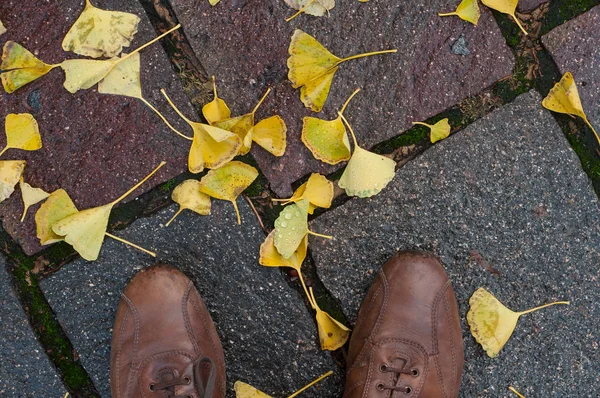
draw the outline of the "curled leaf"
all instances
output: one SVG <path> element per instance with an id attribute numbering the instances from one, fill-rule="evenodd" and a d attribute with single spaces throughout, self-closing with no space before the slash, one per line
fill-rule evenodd
<path id="1" fill-rule="evenodd" d="M 498 11 L 502 13 L 510 15 L 514 19 L 518 26 L 525 35 L 528 35 L 527 31 L 523 27 L 520 22 L 517 18 L 515 14 L 517 5 L 518 5 L 518 0 L 481 0 L 483 4 L 490 8 Z"/>
<path id="2" fill-rule="evenodd" d="M 249 133 L 253 141 L 275 156 L 281 156 L 285 153 L 286 145 L 286 139 L 287 127 L 283 119 L 279 115 L 275 115 L 262 120 L 253 127 Z"/>
<path id="3" fill-rule="evenodd" d="M 1 73 L 0 76 L 4 88 L 7 93 L 11 93 L 31 82 L 43 76 L 59 65 L 50 65 L 43 62 L 36 57 L 29 51 L 19 44 L 12 41 L 7 41 L 3 47 L 2 62 L 0 66 Z"/>
<path id="4" fill-rule="evenodd" d="M 29 207 L 36 204 L 49 197 L 50 194 L 39 188 L 30 187 L 32 186 L 25 182 L 21 176 L 20 182 L 19 182 L 23 200 L 24 208 L 22 216 L 20 221 L 23 222 L 25 218 L 27 211 Z"/>
<path id="5" fill-rule="evenodd" d="M 27 114 L 7 114 L 5 121 L 5 128 L 7 140 L 7 145 L 0 153 L 0 157 L 7 149 L 19 149 L 29 151 L 34 151 L 42 148 L 42 142 L 37 121 L 35 119 L 31 114 L 25 113 Z"/>
<path id="6" fill-rule="evenodd" d="M 103 10 L 95 7 L 91 4 L 90 0 L 86 0 L 84 9 L 64 38 L 62 44 L 63 51 L 72 51 L 77 54 L 94 58 L 104 57 L 111 58 L 119 55 L 124 47 L 128 47 L 131 43 L 138 30 L 138 25 L 140 21 L 139 17 L 133 14 L 124 12 Z"/>
<path id="7" fill-rule="evenodd" d="M 309 15 L 315 16 L 319 17 L 329 13 L 335 6 L 335 0 L 285 0 L 286 4 L 299 11 L 292 16 L 286 19 L 286 23 L 290 21 L 302 13 Z"/>
<path id="8" fill-rule="evenodd" d="M 325 312 L 320 309 L 316 301 L 314 294 L 313 289 L 309 288 L 311 297 L 312 305 L 316 312 L 316 318 L 321 346 L 322 350 L 328 350 L 332 351 L 336 350 L 344 345 L 350 336 L 350 329 L 345 326 Z"/>
<path id="9" fill-rule="evenodd" d="M 278 252 L 273 241 L 277 230 L 272 230 L 262 244 L 261 243 L 259 258 L 259 264 L 269 267 L 289 267 L 295 269 L 300 274 L 301 270 L 301 266 L 307 254 L 308 240 L 308 235 L 306 235 L 298 247 L 290 257 L 286 259 Z"/>
<path id="10" fill-rule="evenodd" d="M 309 206 L 308 210 L 309 214 L 313 214 L 315 207 L 330 208 L 334 194 L 334 190 L 333 183 L 324 176 L 317 173 L 312 173 L 307 182 L 303 184 L 296 190 L 291 198 L 287 199 L 278 199 L 275 201 L 283 201 L 287 203 L 292 202 L 298 202 L 304 199 L 309 200 Z"/>
<path id="11" fill-rule="evenodd" d="M 56 222 L 74 214 L 78 212 L 77 208 L 65 190 L 59 189 L 50 194 L 45 202 L 39 208 L 35 215 L 36 229 L 36 234 L 39 239 L 42 246 L 64 240 L 63 237 L 53 232 L 52 227 Z"/>
<path id="12" fill-rule="evenodd" d="M 469 301 L 470 307 L 467 318 L 472 334 L 478 343 L 480 343 L 490 358 L 495 358 L 511 336 L 516 326 L 519 317 L 525 314 L 550 306 L 558 304 L 570 304 L 566 301 L 556 302 L 544 305 L 521 312 L 514 312 L 503 305 L 503 304 L 484 288 L 479 288 L 471 297 Z"/>
<path id="13" fill-rule="evenodd" d="M 5 200 L 14 192 L 14 188 L 19 181 L 24 171 L 26 161 L 22 160 L 4 160 L 0 162 L 0 202 Z"/>
<path id="14" fill-rule="evenodd" d="M 180 205 L 179 209 L 171 219 L 167 222 L 166 226 L 169 226 L 172 221 L 184 210 L 187 209 L 191 210 L 201 215 L 209 215 L 211 210 L 211 201 L 209 196 L 200 191 L 201 185 L 199 181 L 192 179 L 188 179 L 179 184 L 173 191 L 171 196 L 172 200 Z"/>
<path id="15" fill-rule="evenodd" d="M 214 198 L 230 201 L 233 205 L 236 211 L 238 224 L 241 224 L 241 220 L 239 210 L 237 206 L 236 199 L 245 189 L 249 187 L 258 176 L 258 172 L 254 167 L 238 161 L 233 161 L 218 169 L 209 171 L 201 180 L 199 187 L 200 191 Z"/>
<path id="16" fill-rule="evenodd" d="M 477 25 L 479 19 L 481 14 L 480 9 L 478 4 L 478 0 L 462 0 L 458 6 L 455 12 L 447 13 L 439 13 L 438 16 L 448 16 L 455 15 L 466 21 L 467 21 L 475 25 Z"/>
<path id="17" fill-rule="evenodd" d="M 215 76 L 212 76 L 214 95 L 214 99 L 210 102 L 203 106 L 202 111 L 203 115 L 209 124 L 213 124 L 222 120 L 229 119 L 231 115 L 230 109 L 229 109 L 224 100 L 218 97 L 217 92 Z"/>
<path id="18" fill-rule="evenodd" d="M 430 133 L 430 140 L 432 144 L 438 141 L 442 140 L 446 138 L 450 135 L 451 130 L 451 126 L 449 125 L 448 118 L 444 118 L 433 125 L 430 125 L 426 123 L 420 122 L 413 122 L 413 125 L 422 125 L 430 128 L 431 132 Z"/>

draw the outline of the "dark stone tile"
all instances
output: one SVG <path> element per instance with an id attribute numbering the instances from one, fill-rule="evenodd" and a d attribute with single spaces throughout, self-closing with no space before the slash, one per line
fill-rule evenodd
<path id="1" fill-rule="evenodd" d="M 34 334 L 19 301 L 15 295 L 11 283 L 11 278 L 6 269 L 6 263 L 4 257 L 0 256 L 0 303 L 2 308 L 0 312 L 0 379 L 0 395 L 7 397 L 30 397 L 53 396 L 58 397 L 64 395 L 66 391 L 56 371 Z"/>
<path id="2" fill-rule="evenodd" d="M 551 0 L 519 0 L 518 5 L 518 11 L 519 11 L 523 12 L 532 10 L 540 6 L 541 4 L 549 2 Z"/>
<path id="3" fill-rule="evenodd" d="M 356 1 L 338 1 L 329 18 L 319 18 L 303 15 L 288 23 L 283 20 L 294 12 L 282 1 L 266 3 L 261 0 L 223 2 L 212 8 L 206 1 L 186 0 L 172 0 L 173 5 L 191 43 L 208 72 L 217 76 L 221 96 L 230 104 L 235 115 L 249 112 L 268 86 L 275 89 L 259 113 L 259 118 L 275 113 L 281 114 L 288 126 L 288 150 L 283 158 L 275 158 L 258 147 L 252 151 L 277 195 L 291 195 L 291 182 L 311 172 L 327 173 L 336 169 L 316 160 L 300 140 L 303 117 L 312 114 L 301 103 L 298 90 L 293 90 L 287 78 L 287 64 L 289 41 L 296 27 L 314 36 L 333 53 L 341 57 L 369 51 L 397 48 L 399 53 L 352 61 L 344 64 L 336 74 L 328 100 L 320 117 L 332 119 L 347 97 L 359 86 L 364 90 L 353 101 L 346 113 L 355 130 L 362 145 L 368 147 L 399 134 L 411 126 L 411 122 L 421 120 L 439 113 L 463 99 L 476 93 L 512 72 L 514 59 L 490 12 L 484 8 L 478 27 L 456 18 L 440 18 L 436 13 L 455 9 L 455 1 L 445 0 L 436 2 L 435 6 L 418 1 L 360 3 Z M 452 46 L 463 35 L 471 54 L 466 56 L 453 53 Z"/>
<path id="4" fill-rule="evenodd" d="M 212 215 L 203 217 L 188 211 L 183 213 L 167 228 L 162 227 L 177 209 L 175 205 L 149 218 L 140 219 L 118 235 L 157 252 L 159 261 L 176 266 L 192 278 L 199 290 L 216 324 L 225 352 L 229 391 L 227 396 L 233 396 L 232 385 L 237 379 L 249 383 L 269 394 L 284 395 L 294 391 L 328 370 L 335 370 L 335 374 L 304 395 L 308 397 L 341 396 L 341 373 L 330 354 L 320 351 L 316 325 L 301 298 L 285 281 L 279 270 L 260 266 L 258 262 L 258 254 L 264 235 L 248 205 L 240 198 L 239 202 L 243 225 L 237 226 L 235 213 L 230 203 L 213 201 Z M 110 397 L 109 378 L 110 349 L 113 320 L 121 292 L 135 272 L 155 262 L 146 255 L 109 239 L 105 244 L 98 261 L 91 264 L 81 260 L 64 266 L 58 273 L 41 282 L 41 286 L 57 316 L 81 357 L 81 362 L 94 381 L 102 396 Z"/>
<path id="5" fill-rule="evenodd" d="M 599 282 L 600 214 L 599 202 L 579 161 L 550 113 L 541 107 L 541 95 L 531 91 L 436 145 L 398 171 L 396 177 L 382 193 L 368 200 L 354 199 L 342 206 L 319 217 L 311 223 L 311 230 L 333 235 L 333 241 L 314 239 L 310 243 L 319 274 L 326 286 L 340 302 L 348 318 L 354 323 L 361 302 L 380 266 L 398 250 L 415 248 L 433 252 L 443 260 L 456 293 L 462 322 L 466 361 L 460 397 L 505 397 L 507 386 L 513 385 L 527 397 L 565 396 L 594 397 L 600 386 L 600 304 Z M 534 313 L 521 318 L 513 336 L 496 359 L 490 359 L 470 334 L 466 321 L 469 297 L 479 287 L 486 287 L 511 309 L 520 311 L 553 300 L 571 300 L 572 304 Z"/>
<path id="6" fill-rule="evenodd" d="M 0 89 L 0 121 L 9 113 L 31 112 L 39 122 L 44 148 L 34 152 L 9 150 L 2 159 L 26 159 L 28 163 L 25 172 L 26 181 L 49 192 L 59 188 L 66 189 L 80 209 L 103 204 L 115 199 L 143 177 L 163 160 L 169 162 L 157 175 L 126 201 L 187 169 L 188 142 L 172 133 L 155 114 L 140 101 L 132 98 L 98 94 L 95 87 L 72 95 L 63 88 L 64 76 L 61 68 L 9 95 Z M 67 0 L 59 2 L 42 2 L 31 0 L 3 1 L 0 17 L 9 30 L 1 39 L 17 41 L 48 63 L 58 63 L 65 59 L 78 57 L 73 53 L 63 52 L 61 45 L 64 36 L 83 8 L 83 0 Z M 187 114 L 192 114 L 191 107 L 161 45 L 158 43 L 142 51 L 142 82 L 144 95 L 178 127 L 191 135 L 160 94 L 159 89 L 164 87 Z M 32 206 L 24 223 L 18 222 L 23 211 L 19 189 L 0 208 L 0 216 L 4 229 L 14 237 L 28 254 L 36 253 L 40 248 L 35 231 L 34 215 L 37 208 Z M 142 18 L 139 29 L 129 52 L 157 36 L 138 1 L 97 0 L 93 3 L 101 8 L 132 12 Z M 5 138 L 0 138 L 0 145 L 4 146 Z"/>

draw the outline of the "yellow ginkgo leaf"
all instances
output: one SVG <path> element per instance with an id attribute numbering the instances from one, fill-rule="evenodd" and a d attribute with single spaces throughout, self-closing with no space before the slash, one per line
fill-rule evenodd
<path id="1" fill-rule="evenodd" d="M 341 115 L 337 118 L 331 121 L 312 117 L 305 117 L 303 121 L 302 140 L 305 145 L 312 153 L 315 158 L 329 164 L 336 164 L 342 161 L 346 161 L 350 159 L 350 146 L 348 137 L 345 126 L 341 119 Z M 340 114 L 342 114 L 351 100 L 361 89 L 356 89 L 346 101 L 340 110 Z"/>
<path id="2" fill-rule="evenodd" d="M 183 210 L 188 209 L 193 211 L 201 215 L 209 215 L 211 210 L 211 201 L 209 196 L 200 191 L 201 185 L 198 180 L 188 179 L 179 184 L 173 191 L 171 196 L 172 200 L 180 205 L 179 209 L 171 219 L 167 222 L 166 226 L 169 226 L 170 224 Z"/>
<path id="3" fill-rule="evenodd" d="M 161 90 L 168 102 L 179 115 L 183 119 L 190 125 L 194 132 L 192 143 L 188 157 L 188 168 L 191 173 L 201 173 L 205 168 L 212 169 L 217 169 L 229 162 L 237 155 L 242 145 L 241 139 L 234 133 L 220 128 L 197 122 L 194 122 L 187 118 L 173 103 L 164 90 Z M 181 135 L 189 140 L 191 138 Z"/>
<path id="4" fill-rule="evenodd" d="M 65 190 L 59 189 L 50 194 L 46 201 L 40 207 L 36 213 L 35 217 L 37 236 L 40 240 L 40 245 L 45 245 L 64 240 L 62 236 L 60 236 L 53 232 L 52 227 L 56 222 L 61 220 L 78 212 L 77 208 Z"/>
<path id="5" fill-rule="evenodd" d="M 203 115 L 209 124 L 213 124 L 222 120 L 229 119 L 231 115 L 230 110 L 226 104 L 225 101 L 218 97 L 217 92 L 215 76 L 212 76 L 213 83 L 214 97 L 213 101 L 210 102 L 203 106 L 202 111 Z"/>
<path id="6" fill-rule="evenodd" d="M 209 4 L 212 6 L 213 6 L 217 5 L 220 1 L 221 0 L 209 0 Z"/>
<path id="7" fill-rule="evenodd" d="M 31 82 L 45 75 L 51 70 L 60 65 L 50 65 L 43 62 L 36 57 L 29 51 L 19 44 L 12 41 L 7 41 L 3 48 L 2 61 L 0 68 L 3 72 L 0 75 L 4 89 L 7 93 L 11 93 Z"/>
<path id="8" fill-rule="evenodd" d="M 568 114 L 572 116 L 577 116 L 581 117 L 594 133 L 600 145 L 600 137 L 589 121 L 584 111 L 578 92 L 577 86 L 571 73 L 570 72 L 566 72 L 558 83 L 552 88 L 547 96 L 543 100 L 542 105 L 546 108 L 554 112 Z"/>
<path id="9" fill-rule="evenodd" d="M 512 16 L 515 21 L 523 33 L 526 35 L 528 34 L 526 30 L 523 27 L 520 22 L 517 18 L 515 14 L 517 5 L 518 5 L 518 0 L 481 0 L 483 4 L 490 8 L 509 15 Z"/>
<path id="10" fill-rule="evenodd" d="M 385 188 L 395 175 L 395 170 L 396 162 L 391 159 L 368 151 L 358 146 L 355 134 L 345 117 L 340 114 L 342 119 L 348 127 L 354 141 L 354 151 L 338 183 L 339 187 L 345 190 L 348 196 L 357 196 L 363 198 L 375 195 Z"/>
<path id="11" fill-rule="evenodd" d="M 104 57 L 111 58 L 119 55 L 124 47 L 128 47 L 133 39 L 138 30 L 138 25 L 140 21 L 139 17 L 133 14 L 124 12 L 103 10 L 95 7 L 90 3 L 90 0 L 86 0 L 85 7 L 78 19 L 75 22 L 63 40 L 62 47 L 64 51 L 72 51 L 77 54 L 94 58 Z"/>
<path id="12" fill-rule="evenodd" d="M 475 25 L 477 25 L 479 19 L 481 14 L 480 9 L 478 4 L 478 0 L 462 0 L 458 6 L 455 12 L 447 13 L 439 13 L 438 16 L 448 16 L 455 15 L 466 21 L 467 21 Z"/>
<path id="13" fill-rule="evenodd" d="M 1 20 L 0 22 L 0 35 L 5 34 L 7 30 L 3 24 Z"/>
<path id="14" fill-rule="evenodd" d="M 105 205 L 80 211 L 64 218 L 56 222 L 52 225 L 52 231 L 56 234 L 62 237 L 68 243 L 85 259 L 89 261 L 97 260 L 105 235 L 114 239 L 130 245 L 155 257 L 155 253 L 151 252 L 123 239 L 108 233 L 106 231 L 111 210 L 117 204 L 141 185 L 159 170 L 166 162 L 161 162 L 159 166 L 133 187 L 114 201 Z"/>
<path id="15" fill-rule="evenodd" d="M 503 304 L 484 288 L 479 288 L 471 297 L 469 301 L 470 307 L 467 318 L 472 334 L 478 343 L 480 343 L 490 358 L 495 358 L 511 336 L 521 315 L 527 314 L 552 305 L 561 304 L 569 304 L 569 301 L 560 301 L 544 305 L 522 312 L 514 312 L 503 305 Z"/>
<path id="16" fill-rule="evenodd" d="M 285 0 L 286 4 L 299 12 L 286 19 L 286 23 L 290 21 L 302 13 L 310 15 L 319 17 L 329 13 L 335 6 L 335 0 Z"/>
<path id="17" fill-rule="evenodd" d="M 343 59 L 336 56 L 331 53 L 314 38 L 301 30 L 296 29 L 291 39 L 289 50 L 290 57 L 288 58 L 287 63 L 289 69 L 288 78 L 293 84 L 294 88 L 301 88 L 301 99 L 305 106 L 310 108 L 316 112 L 320 112 L 327 98 L 334 75 L 339 65 L 344 62 L 350 60 L 380 54 L 397 52 L 397 50 L 389 50 L 366 53 L 352 56 Z"/>
<path id="18" fill-rule="evenodd" d="M 240 381 L 236 381 L 234 385 L 234 390 L 237 398 L 270 398 L 272 397 L 255 388 L 248 384 L 244 383 Z"/>
<path id="19" fill-rule="evenodd" d="M 426 123 L 420 122 L 413 122 L 413 125 L 422 125 L 430 128 L 431 131 L 430 136 L 430 140 L 432 144 L 438 141 L 442 140 L 446 138 L 450 135 L 451 130 L 451 126 L 449 125 L 448 118 L 444 118 L 433 125 L 430 125 Z"/>
<path id="20" fill-rule="evenodd" d="M 24 171 L 26 161 L 22 160 L 4 160 L 0 162 L 0 202 L 6 200 L 14 191 L 15 186 L 19 181 Z"/>
<path id="21" fill-rule="evenodd" d="M 272 230 L 262 244 L 261 243 L 259 258 L 259 264 L 269 267 L 289 267 L 295 269 L 300 275 L 300 270 L 307 253 L 308 239 L 308 235 L 306 235 L 292 256 L 286 259 L 275 249 L 274 240 L 276 230 Z"/>
<path id="22" fill-rule="evenodd" d="M 238 224 L 241 224 L 240 214 L 237 206 L 236 199 L 245 189 L 249 187 L 258 176 L 258 172 L 254 167 L 238 161 L 233 161 L 218 169 L 209 171 L 200 181 L 200 191 L 214 198 L 224 200 L 230 201 L 233 205 L 236 211 Z"/>
<path id="23" fill-rule="evenodd" d="M 316 301 L 312 287 L 310 289 L 309 287 L 311 304 L 316 312 L 316 319 L 318 327 L 319 338 L 322 349 L 332 351 L 336 350 L 344 345 L 350 336 L 350 329 L 345 326 L 325 312 L 320 309 Z"/>
<path id="24" fill-rule="evenodd" d="M 286 147 L 286 139 L 287 127 L 283 119 L 279 115 L 275 115 L 262 120 L 253 127 L 249 133 L 253 141 L 272 154 L 279 157 L 285 153 Z"/>
<path id="25" fill-rule="evenodd" d="M 35 119 L 31 114 L 25 113 L 27 114 L 7 114 L 5 121 L 5 128 L 7 140 L 7 145 L 0 153 L 0 157 L 7 149 L 19 149 L 29 151 L 33 151 L 42 148 L 42 142 L 37 121 Z"/>
<path id="26" fill-rule="evenodd" d="M 287 199 L 274 199 L 274 201 L 288 203 L 293 202 L 295 203 L 306 198 L 310 204 L 308 210 L 309 214 L 313 214 L 315 207 L 330 208 L 334 194 L 334 188 L 333 183 L 324 176 L 317 173 L 312 173 L 307 182 L 303 184 L 296 190 L 291 198 Z"/>
<path id="27" fill-rule="evenodd" d="M 50 194 L 39 188 L 30 187 L 32 186 L 25 182 L 21 176 L 20 183 L 19 181 L 24 207 L 23 213 L 20 221 L 23 222 L 25 218 L 27 211 L 29 207 L 36 204 L 49 197 Z"/>
<path id="28" fill-rule="evenodd" d="M 274 244 L 278 252 L 282 255 L 284 259 L 290 259 L 308 233 L 308 208 L 309 202 L 306 198 L 295 203 L 285 207 L 281 212 L 275 222 Z"/>

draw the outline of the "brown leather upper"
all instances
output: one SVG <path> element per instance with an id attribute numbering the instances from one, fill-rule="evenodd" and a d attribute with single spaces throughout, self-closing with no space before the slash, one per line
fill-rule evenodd
<path id="1" fill-rule="evenodd" d="M 224 398 L 226 388 L 224 355 L 214 324 L 199 294 L 192 283 L 184 274 L 169 266 L 157 265 L 139 272 L 130 282 L 123 293 L 117 312 L 113 333 L 111 357 L 111 388 L 113 398 L 187 396 L 198 398 Z M 211 383 L 211 373 L 215 387 L 213 394 L 203 394 L 202 389 Z"/>
<path id="2" fill-rule="evenodd" d="M 451 398 L 457 397 L 461 381 L 464 358 L 462 336 L 456 300 L 446 273 L 436 257 L 420 252 L 401 252 L 388 261 L 379 272 L 362 305 L 351 340 L 347 361 L 348 368 L 344 398 L 374 398 L 393 397 Z"/>

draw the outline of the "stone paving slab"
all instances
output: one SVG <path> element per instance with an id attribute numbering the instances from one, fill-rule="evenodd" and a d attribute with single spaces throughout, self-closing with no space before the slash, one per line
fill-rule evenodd
<path id="1" fill-rule="evenodd" d="M 600 131 L 600 81 L 600 29 L 600 4 L 585 13 L 557 27 L 542 37 L 542 42 L 551 54 L 563 74 L 568 71 L 572 73 L 577 83 L 582 104 L 590 122 L 595 127 L 596 131 Z"/>
<path id="2" fill-rule="evenodd" d="M 154 113 L 137 99 L 98 94 L 95 87 L 72 95 L 63 88 L 64 75 L 62 70 L 58 69 L 10 95 L 0 88 L 0 124 L 8 113 L 32 112 L 40 126 L 44 148 L 34 152 L 9 150 L 2 159 L 27 159 L 25 179 L 32 185 L 50 192 L 60 187 L 67 190 L 79 208 L 101 205 L 113 200 L 132 186 L 163 160 L 169 162 L 157 175 L 126 201 L 187 169 L 188 142 L 172 133 Z M 0 18 L 9 31 L 1 38 L 0 46 L 7 40 L 17 41 L 48 63 L 58 63 L 65 59 L 78 57 L 73 53 L 63 52 L 61 45 L 64 36 L 83 8 L 84 0 L 66 0 L 58 2 L 41 2 L 36 0 L 2 1 L 0 8 Z M 166 115 L 181 131 L 191 134 L 162 97 L 159 90 L 165 88 L 186 113 L 192 115 L 192 109 L 161 45 L 158 43 L 142 51 L 142 84 L 145 97 Z M 34 215 L 37 207 L 31 208 L 25 223 L 18 222 L 23 211 L 19 189 L 0 206 L 0 218 L 6 231 L 18 241 L 28 255 L 41 249 L 35 235 Z M 141 18 L 139 30 L 129 51 L 156 37 L 156 33 L 137 0 L 96 0 L 93 4 L 106 9 L 132 12 Z M 0 136 L 0 145 L 4 146 L 5 140 L 3 132 Z"/>
<path id="3" fill-rule="evenodd" d="M 346 98 L 359 86 L 364 91 L 353 100 L 346 113 L 358 136 L 361 145 L 368 147 L 397 135 L 409 128 L 412 122 L 427 119 L 512 73 L 514 58 L 488 9 L 482 9 L 482 16 L 477 27 L 455 18 L 440 18 L 438 12 L 455 10 L 455 0 L 424 2 L 414 0 L 398 2 L 374 1 L 363 3 L 356 1 L 338 1 L 330 16 L 318 18 L 303 15 L 288 23 L 283 20 L 294 13 L 283 1 L 269 2 L 268 7 L 263 0 L 223 1 L 213 8 L 206 1 L 190 0 L 170 0 L 191 44 L 206 70 L 217 77 L 220 95 L 228 102 L 234 114 L 248 113 L 269 86 L 274 89 L 257 116 L 261 118 L 276 112 L 284 118 L 288 127 L 288 148 L 284 157 L 276 158 L 257 147 L 253 153 L 277 194 L 284 196 L 291 195 L 291 183 L 310 172 L 328 173 L 336 169 L 315 160 L 300 140 L 303 117 L 312 114 L 301 103 L 298 90 L 294 90 L 287 78 L 288 47 L 294 29 L 299 28 L 314 36 L 333 53 L 342 57 L 369 51 L 397 48 L 399 53 L 345 63 L 336 74 L 327 103 L 319 118 L 334 118 Z M 465 41 L 470 55 L 457 55 L 452 50 L 452 45 L 461 38 Z"/>
<path id="4" fill-rule="evenodd" d="M 150 218 L 140 219 L 118 235 L 157 251 L 158 260 L 177 266 L 194 280 L 216 324 L 225 352 L 229 391 L 227 396 L 233 396 L 232 385 L 236 380 L 243 380 L 270 394 L 283 396 L 294 391 L 328 370 L 333 370 L 337 373 L 303 396 L 310 397 L 341 396 L 341 373 L 330 354 L 319 351 L 316 325 L 301 298 L 285 281 L 279 270 L 261 267 L 258 263 L 258 254 L 264 235 L 248 205 L 241 198 L 239 202 L 243 225 L 238 227 L 234 210 L 229 203 L 213 201 L 212 216 L 202 217 L 186 210 L 167 228 L 161 227 L 175 213 L 176 205 L 161 211 Z M 114 241 L 106 241 L 98 262 L 90 263 L 80 260 L 65 266 L 56 274 L 42 281 L 41 286 L 58 318 L 81 357 L 81 361 L 103 397 L 110 397 L 109 378 L 110 348 L 113 320 L 121 291 L 136 271 L 154 263 L 153 259 Z"/>
<path id="5" fill-rule="evenodd" d="M 551 0 L 519 0 L 518 5 L 518 10 L 522 12 L 529 11 L 534 9 L 540 6 L 541 4 L 549 2 Z"/>
<path id="6" fill-rule="evenodd" d="M 15 295 L 11 283 L 11 278 L 6 269 L 6 262 L 3 256 L 0 256 L 0 364 L 0 396 L 11 397 L 62 397 L 66 391 L 54 367 L 49 360 L 46 354 L 33 333 L 26 315 L 23 310 L 21 304 Z"/>
<path id="7" fill-rule="evenodd" d="M 362 299 L 380 266 L 399 249 L 420 249 L 430 251 L 441 257 L 455 289 L 462 321 L 466 360 L 460 397 L 488 397 L 509 396 L 506 387 L 512 385 L 528 397 L 595 397 L 600 387 L 600 269 L 600 211 L 598 199 L 576 156 L 550 113 L 541 107 L 541 95 L 531 91 L 438 144 L 399 170 L 395 178 L 382 193 L 371 199 L 349 201 L 344 205 L 319 217 L 311 223 L 311 230 L 333 235 L 333 241 L 313 239 L 310 244 L 321 279 L 341 304 L 346 316 L 354 323 Z M 485 287 L 513 310 L 523 310 L 543 303 L 561 299 L 571 300 L 571 307 L 557 307 L 521 318 L 514 334 L 497 359 L 490 359 L 471 336 L 465 319 L 470 295 L 479 287 Z"/>

